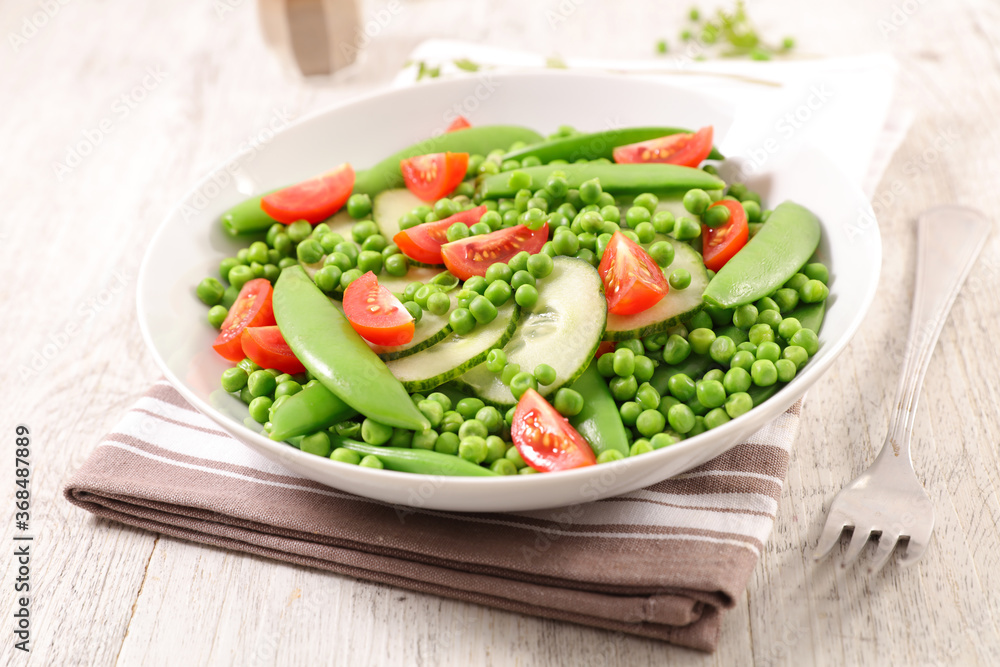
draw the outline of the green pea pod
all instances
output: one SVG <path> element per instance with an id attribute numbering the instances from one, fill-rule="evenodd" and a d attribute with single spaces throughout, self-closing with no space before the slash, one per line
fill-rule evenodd
<path id="1" fill-rule="evenodd" d="M 578 159 L 586 159 L 590 160 L 602 158 L 613 159 L 613 148 L 680 133 L 691 133 L 688 129 L 668 127 L 639 127 L 635 128 L 614 129 L 601 132 L 574 135 L 546 141 L 507 153 L 503 159 L 521 160 L 529 156 L 538 157 L 544 164 L 556 159 L 562 159 L 572 162 Z M 707 159 L 720 160 L 724 158 L 714 146 Z"/>
<path id="2" fill-rule="evenodd" d="M 821 229 L 819 219 L 804 207 L 787 200 L 775 208 L 764 227 L 731 259 L 714 276 L 706 289 L 703 297 L 705 301 L 717 307 L 730 308 L 753 302 L 772 293 L 786 282 L 806 263 L 816 250 L 820 241 Z"/>
<path id="3" fill-rule="evenodd" d="M 351 326 L 344 316 L 308 277 L 300 265 L 284 269 L 273 291 L 273 309 L 279 328 L 292 351 L 318 381 L 348 405 L 362 414 L 386 425 L 414 430 L 430 429 L 430 423 L 416 408 L 403 386 Z"/>
<path id="4" fill-rule="evenodd" d="M 717 337 L 725 336 L 729 337 L 737 345 L 748 341 L 748 332 L 731 325 L 722 328 L 716 331 Z"/>
<path id="5" fill-rule="evenodd" d="M 489 469 L 453 455 L 445 454 L 431 450 L 376 446 L 354 440 L 331 435 L 331 441 L 335 448 L 341 447 L 354 451 L 363 456 L 373 455 L 380 459 L 386 469 L 409 473 L 446 476 L 479 476 L 490 477 L 499 475 Z"/>
<path id="6" fill-rule="evenodd" d="M 597 370 L 597 364 L 592 362 L 580 377 L 569 387 L 581 394 L 584 400 L 583 409 L 569 420 L 571 425 L 588 441 L 596 456 L 608 450 L 616 450 L 625 456 L 629 454 L 629 447 L 624 426 L 618 409 L 607 383 Z"/>
<path id="7" fill-rule="evenodd" d="M 663 396 L 669 395 L 668 386 L 669 379 L 680 372 L 694 379 L 700 378 L 713 364 L 713 360 L 707 355 L 695 354 L 691 353 L 685 361 L 675 365 L 661 364 L 654 372 L 650 384 Z"/>
<path id="8" fill-rule="evenodd" d="M 429 138 L 394 154 L 366 170 L 357 172 L 353 192 L 372 196 L 384 190 L 405 187 L 400 168 L 400 160 L 420 155 L 445 152 L 465 152 L 484 155 L 495 149 L 507 149 L 516 142 L 520 141 L 530 144 L 540 142 L 543 138 L 536 132 L 525 127 L 502 125 L 486 125 L 443 134 Z"/>
<path id="9" fill-rule="evenodd" d="M 271 415 L 272 428 L 270 434 L 271 439 L 280 441 L 326 429 L 335 424 L 354 416 L 357 412 L 320 383 L 305 387 L 297 393 L 288 397 Z"/>
<path id="10" fill-rule="evenodd" d="M 519 169 L 531 177 L 530 190 L 542 189 L 554 171 L 564 172 L 569 188 L 578 188 L 584 182 L 594 178 L 598 179 L 604 191 L 617 195 L 634 195 L 649 192 L 660 195 L 679 195 L 691 189 L 718 190 L 725 187 L 725 182 L 702 170 L 677 165 L 648 163 L 644 164 L 589 164 L 548 165 Z M 489 199 L 515 197 L 518 188 L 511 184 L 511 172 L 505 172 L 483 179 L 479 189 L 483 197 Z"/>
<path id="11" fill-rule="evenodd" d="M 221 220 L 224 230 L 230 235 L 235 237 L 240 235 L 267 231 L 276 221 L 267 214 L 261 207 L 261 200 L 264 194 L 244 201 L 231 208 L 223 214 Z"/>

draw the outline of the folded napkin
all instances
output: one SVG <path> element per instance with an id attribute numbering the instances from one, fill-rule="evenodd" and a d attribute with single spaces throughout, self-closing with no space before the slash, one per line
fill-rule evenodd
<path id="1" fill-rule="evenodd" d="M 706 651 L 716 648 L 723 610 L 732 607 L 744 590 L 772 526 L 792 444 L 799 428 L 799 404 L 729 452 L 687 473 L 623 496 L 561 509 L 507 514 L 457 514 L 396 506 L 341 492 L 291 473 L 238 442 L 189 405 L 166 381 L 160 381 L 131 409 L 73 477 L 64 491 L 69 501 L 97 515 L 154 532 L 488 606 L 659 639 Z"/>

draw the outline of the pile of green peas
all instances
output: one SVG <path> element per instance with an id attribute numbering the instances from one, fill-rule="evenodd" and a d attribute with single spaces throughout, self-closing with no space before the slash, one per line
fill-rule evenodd
<path id="1" fill-rule="evenodd" d="M 274 369 L 264 369 L 247 357 L 234 366 L 225 370 L 220 378 L 223 390 L 238 396 L 248 406 L 251 418 L 262 424 L 269 422 L 271 413 L 288 397 L 294 395 L 310 384 L 317 382 L 305 373 L 293 375 Z"/>

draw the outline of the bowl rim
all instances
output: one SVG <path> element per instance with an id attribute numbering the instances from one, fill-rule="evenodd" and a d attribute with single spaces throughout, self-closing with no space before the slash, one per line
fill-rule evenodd
<path id="1" fill-rule="evenodd" d="M 179 198 L 159 224 L 146 249 L 138 272 L 136 308 L 141 335 L 156 364 L 169 382 L 187 401 L 238 440 L 276 460 L 295 458 L 313 467 L 338 466 L 333 470 L 344 471 L 338 462 L 301 451 L 285 442 L 272 440 L 261 433 L 223 414 L 188 388 L 171 369 L 154 344 L 146 313 L 149 307 L 144 297 L 151 260 L 162 236 L 167 233 L 173 219 L 198 192 L 229 164 L 254 151 L 252 146 L 231 153 L 211 169 Z M 853 338 L 867 314 L 876 294 L 881 272 L 882 244 L 877 220 L 868 198 L 858 185 L 845 176 L 845 183 L 865 205 L 865 211 L 873 222 L 874 253 L 879 259 L 857 309 L 840 339 L 825 342 L 823 358 L 813 360 L 794 378 L 766 401 L 765 405 L 782 406 L 781 410 L 770 409 L 771 416 L 763 420 L 764 412 L 753 410 L 716 428 L 642 456 L 642 466 L 655 467 L 658 461 L 703 447 L 710 441 L 724 440 L 754 418 L 761 420 L 761 427 L 781 415 L 828 369 Z M 273 141 L 284 134 L 332 113 L 376 99 L 407 95 L 415 85 L 383 88 L 343 100 L 306 114 L 275 131 Z M 486 485 L 503 485 L 513 491 L 532 485 L 546 484 L 552 472 L 535 479 L 536 475 L 499 475 L 495 477 L 474 477 L 422 475 L 459 490 L 482 488 Z M 558 472 L 558 479 L 567 483 L 577 480 L 582 483 L 605 472 L 618 473 L 634 464 L 636 459 L 628 457 L 613 462 Z M 572 77 L 621 81 L 621 74 L 586 72 L 540 72 L 495 72 L 490 75 L 504 79 L 559 78 Z M 350 466 L 354 474 L 371 482 L 395 479 L 411 481 L 415 474 L 389 470 Z M 634 82 L 669 88 L 703 97 L 709 102 L 722 105 L 725 101 L 714 95 L 647 78 L 634 78 Z M 468 85 L 468 77 L 421 82 L 420 87 L 442 87 Z M 816 147 L 806 144 L 794 153 L 810 151 L 840 174 L 842 170 Z M 718 456 L 741 442 L 736 438 L 731 444 L 718 451 Z"/>

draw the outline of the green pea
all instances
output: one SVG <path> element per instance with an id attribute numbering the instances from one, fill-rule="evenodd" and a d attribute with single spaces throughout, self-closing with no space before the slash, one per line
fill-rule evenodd
<path id="1" fill-rule="evenodd" d="M 744 391 L 730 394 L 727 398 L 725 405 L 725 410 L 728 416 L 734 419 L 750 411 L 753 407 L 753 401 L 749 394 Z"/>
<path id="2" fill-rule="evenodd" d="M 521 270 L 514 273 L 510 283 L 511 288 L 515 290 L 522 285 L 527 285 L 536 286 L 536 280 L 527 270 Z"/>
<path id="3" fill-rule="evenodd" d="M 468 397 L 460 400 L 455 407 L 456 411 L 466 420 L 474 419 L 479 410 L 485 407 L 485 403 L 480 399 L 472 397 Z"/>
<path id="4" fill-rule="evenodd" d="M 362 251 L 372 251 L 380 253 L 388 246 L 388 242 L 385 237 L 380 234 L 376 234 L 368 237 L 361 243 L 361 247 Z"/>
<path id="5" fill-rule="evenodd" d="M 597 367 L 598 371 L 603 377 L 608 378 L 615 376 L 615 373 L 613 368 L 614 358 L 614 353 L 606 353 L 597 358 Z"/>
<path id="6" fill-rule="evenodd" d="M 739 366 L 729 369 L 725 374 L 722 384 L 726 392 L 730 394 L 748 391 L 752 383 L 752 379 L 750 374 L 746 368 Z M 752 361 L 749 366 L 752 367 Z"/>
<path id="7" fill-rule="evenodd" d="M 768 341 L 773 342 L 775 337 L 773 330 L 769 325 L 763 323 L 759 323 L 752 326 L 748 333 L 749 342 L 753 343 L 755 345 L 760 346 L 761 343 Z"/>
<path id="8" fill-rule="evenodd" d="M 440 453 L 454 455 L 458 454 L 460 446 L 460 438 L 456 433 L 446 432 L 440 434 L 435 442 L 434 450 Z"/>
<path id="9" fill-rule="evenodd" d="M 429 429 L 427 430 L 414 433 L 410 445 L 412 449 L 432 450 L 439 434 L 435 430 Z"/>
<path id="10" fill-rule="evenodd" d="M 549 385 L 556 381 L 556 372 L 554 368 L 547 364 L 542 363 L 536 366 L 533 372 L 533 374 L 539 385 Z"/>
<path id="11" fill-rule="evenodd" d="M 644 351 L 644 347 L 639 339 L 628 339 L 630 340 L 621 341 L 616 344 L 616 349 L 626 349 L 631 350 L 634 355 L 641 355 Z"/>
<path id="12" fill-rule="evenodd" d="M 488 267 L 485 276 L 485 281 L 489 284 L 499 280 L 509 283 L 513 276 L 513 272 L 507 264 L 501 263 L 494 263 Z"/>
<path id="13" fill-rule="evenodd" d="M 471 332 L 476 326 L 476 319 L 468 308 L 458 307 L 451 311 L 449 318 L 449 323 L 452 329 L 456 334 L 465 335 Z"/>
<path id="14" fill-rule="evenodd" d="M 811 280 L 817 280 L 825 284 L 829 284 L 829 272 L 826 266 L 821 263 L 809 263 L 801 271 Z"/>
<path id="15" fill-rule="evenodd" d="M 398 277 L 405 276 L 409 269 L 409 260 L 404 254 L 393 254 L 383 258 L 384 270 L 391 275 Z"/>
<path id="16" fill-rule="evenodd" d="M 708 371 L 703 375 L 702 380 L 707 381 L 717 381 L 721 382 L 724 377 L 724 371 L 717 368 L 713 368 Z"/>
<path id="17" fill-rule="evenodd" d="M 501 349 L 497 348 L 490 351 L 487 356 L 486 363 L 487 369 L 494 373 L 498 373 L 502 372 L 506 364 L 506 353 Z"/>
<path id="18" fill-rule="evenodd" d="M 705 425 L 708 430 L 721 426 L 731 420 L 724 408 L 718 407 L 709 411 L 704 417 Z"/>
<path id="19" fill-rule="evenodd" d="M 773 296 L 774 301 L 778 304 L 781 313 L 786 313 L 795 309 L 799 301 L 799 294 L 797 290 L 789 288 L 783 288 L 776 291 Z"/>
<path id="20" fill-rule="evenodd" d="M 257 422 L 262 424 L 268 421 L 270 408 L 272 404 L 272 399 L 268 396 L 262 395 L 256 397 L 251 400 L 248 407 L 251 418 Z"/>
<path id="21" fill-rule="evenodd" d="M 709 350 L 716 339 L 716 336 L 713 330 L 709 328 L 698 328 L 691 331 L 688 335 L 688 341 L 691 347 L 691 350 L 697 354 L 708 354 Z"/>
<path id="22" fill-rule="evenodd" d="M 228 276 L 231 287 L 235 288 L 238 292 L 247 282 L 255 278 L 253 272 L 249 266 L 241 265 L 237 265 L 230 270 Z"/>
<path id="23" fill-rule="evenodd" d="M 687 217 L 681 217 L 675 221 L 674 227 L 672 231 L 672 236 L 678 240 L 691 240 L 697 238 L 701 233 L 701 227 L 698 222 Z"/>
<path id="24" fill-rule="evenodd" d="M 442 419 L 438 427 L 438 432 L 448 432 L 457 433 L 464 422 L 465 421 L 461 414 L 454 410 L 447 410 L 442 417 Z"/>
<path id="25" fill-rule="evenodd" d="M 633 375 L 635 368 L 635 355 L 633 351 L 627 347 L 619 346 L 613 354 L 613 368 L 616 375 L 620 377 L 628 377 Z"/>
<path id="26" fill-rule="evenodd" d="M 756 324 L 759 312 L 756 306 L 752 304 L 746 304 L 736 308 L 733 312 L 732 323 L 738 328 L 744 330 L 748 330 Z"/>
<path id="27" fill-rule="evenodd" d="M 776 310 L 761 310 L 757 319 L 757 323 L 765 324 L 776 330 L 782 320 L 780 313 Z"/>
<path id="28" fill-rule="evenodd" d="M 795 377 L 797 370 L 795 362 L 787 359 L 779 359 L 774 362 L 777 372 L 778 381 L 786 383 L 789 382 Z"/>
<path id="29" fill-rule="evenodd" d="M 514 463 L 505 458 L 500 458 L 493 461 L 490 465 L 490 470 L 500 475 L 513 475 L 517 474 L 518 470 Z"/>
<path id="30" fill-rule="evenodd" d="M 425 399 L 419 401 L 416 407 L 428 420 L 431 424 L 432 428 L 436 428 L 441 423 L 444 413 L 444 409 L 441 404 L 436 401 Z"/>
<path id="31" fill-rule="evenodd" d="M 805 348 L 798 345 L 793 344 L 786 347 L 782 352 L 782 358 L 795 362 L 797 369 L 801 368 L 808 362 L 809 354 Z"/>
<path id="32" fill-rule="evenodd" d="M 404 308 L 405 308 L 414 320 L 415 324 L 419 322 L 422 318 L 423 312 L 422 308 L 414 301 L 408 301 L 403 303 Z"/>
<path id="33" fill-rule="evenodd" d="M 286 380 L 278 382 L 274 394 L 276 399 L 286 396 L 290 396 L 295 394 L 302 390 L 302 385 L 294 380 Z"/>
<path id="34" fill-rule="evenodd" d="M 655 364 L 650 358 L 644 355 L 636 355 L 634 359 L 635 365 L 634 376 L 639 383 L 648 382 L 652 377 L 655 371 Z"/>
<path id="35" fill-rule="evenodd" d="M 668 412 L 667 419 L 671 429 L 681 434 L 685 434 L 691 431 L 695 426 L 696 421 L 694 412 L 686 405 L 681 403 L 671 407 Z"/>
<path id="36" fill-rule="evenodd" d="M 248 378 L 248 374 L 245 369 L 238 366 L 226 369 L 222 374 L 221 379 L 222 388 L 227 392 L 232 393 L 240 391 L 247 385 Z"/>
<path id="37" fill-rule="evenodd" d="M 538 300 L 538 293 L 535 287 L 528 284 L 524 284 L 517 288 L 515 292 L 515 302 L 521 307 L 530 311 L 534 308 Z"/>
<path id="38" fill-rule="evenodd" d="M 596 203 L 600 197 L 603 191 L 598 179 L 594 178 L 583 182 L 579 188 L 579 198 L 583 203 L 588 205 Z"/>
<path id="39" fill-rule="evenodd" d="M 207 318 L 210 325 L 217 329 L 220 329 L 228 316 L 228 309 L 222 305 L 216 305 L 209 309 L 207 314 Z"/>
<path id="40" fill-rule="evenodd" d="M 221 260 L 219 267 L 219 273 L 221 278 L 229 283 L 229 273 L 233 268 L 243 264 L 240 260 L 234 257 L 228 257 Z"/>
<path id="41" fill-rule="evenodd" d="M 284 257 L 279 261 L 278 266 L 279 271 L 289 267 L 297 265 L 297 260 L 293 258 L 289 257 Z"/>
<path id="42" fill-rule="evenodd" d="M 691 347 L 688 341 L 684 338 L 676 334 L 671 334 L 664 345 L 662 352 L 662 357 L 665 363 L 673 365 L 679 364 L 685 360 L 689 355 L 691 351 Z"/>
<path id="43" fill-rule="evenodd" d="M 656 409 L 659 407 L 661 397 L 658 391 L 646 381 L 638 388 L 636 395 L 636 401 L 641 408 L 645 410 Z"/>
<path id="44" fill-rule="evenodd" d="M 469 437 L 479 437 L 484 438 L 490 433 L 485 424 L 475 419 L 469 419 L 464 422 L 459 429 L 458 434 L 460 438 L 464 440 Z"/>
<path id="45" fill-rule="evenodd" d="M 702 217 L 702 221 L 707 227 L 716 228 L 721 226 L 729 222 L 731 214 L 727 206 L 721 205 L 713 205 L 705 211 Z"/>
<path id="46" fill-rule="evenodd" d="M 809 281 L 809 277 L 802 273 L 796 273 L 785 283 L 784 288 L 786 288 L 798 291 L 804 285 Z"/>
<path id="47" fill-rule="evenodd" d="M 819 342 L 817 334 L 810 329 L 802 328 L 793 335 L 789 341 L 790 345 L 798 346 L 802 348 L 811 356 L 815 355 L 819 349 Z"/>
<path id="48" fill-rule="evenodd" d="M 357 269 L 363 273 L 372 272 L 377 274 L 381 272 L 383 264 L 383 259 L 381 253 L 376 251 L 364 250 L 359 255 L 357 262 Z"/>
<path id="49" fill-rule="evenodd" d="M 504 458 L 511 462 L 517 469 L 521 469 L 527 466 L 516 447 L 512 445 L 507 448 Z"/>
<path id="50" fill-rule="evenodd" d="M 312 232 L 312 225 L 307 221 L 303 220 L 299 220 L 287 225 L 286 232 L 291 241 L 295 243 L 300 243 L 309 237 Z"/>
<path id="51" fill-rule="evenodd" d="M 344 272 L 354 268 L 354 259 L 344 253 L 339 252 L 335 252 L 329 255 L 328 255 L 325 261 L 325 266 L 333 266 Z"/>
<path id="52" fill-rule="evenodd" d="M 817 303 L 826 299 L 829 294 L 829 288 L 822 282 L 818 280 L 808 280 L 799 290 L 800 300 L 805 303 Z"/>
<path id="53" fill-rule="evenodd" d="M 630 447 L 629 452 L 630 457 L 638 456 L 653 451 L 653 448 L 648 439 L 641 438 L 636 440 Z"/>
<path id="54" fill-rule="evenodd" d="M 265 370 L 255 370 L 249 375 L 247 383 L 250 393 L 254 397 L 267 396 L 273 394 L 277 386 L 275 376 Z"/>
<path id="55" fill-rule="evenodd" d="M 537 390 L 537 381 L 531 373 L 521 371 L 511 379 L 510 386 L 511 392 L 515 399 L 519 399 L 529 388 Z"/>
<path id="56" fill-rule="evenodd" d="M 550 275 L 553 269 L 553 262 L 551 257 L 545 254 L 540 253 L 529 256 L 526 262 L 526 268 L 529 274 L 536 279 L 543 279 Z"/>
<path id="57" fill-rule="evenodd" d="M 668 234 L 673 231 L 676 223 L 675 218 L 673 213 L 669 211 L 658 211 L 653 213 L 650 221 L 657 233 L 664 234 Z"/>
<path id="58" fill-rule="evenodd" d="M 561 255 L 572 256 L 580 249 L 579 241 L 576 235 L 572 232 L 559 230 L 555 235 L 552 242 L 557 254 Z"/>
<path id="59" fill-rule="evenodd" d="M 759 359 L 752 365 L 750 373 L 754 384 L 758 386 L 765 387 L 773 385 L 777 380 L 777 371 L 773 362 L 765 359 Z"/>
<path id="60" fill-rule="evenodd" d="M 352 465 L 359 465 L 362 459 L 360 454 L 352 450 L 342 447 L 340 447 L 333 450 L 329 457 L 332 460 Z"/>
<path id="61" fill-rule="evenodd" d="M 366 455 L 359 461 L 359 466 L 362 467 L 377 469 L 384 469 L 384 465 L 378 457 L 374 455 Z"/>
<path id="62" fill-rule="evenodd" d="M 503 418 L 499 411 L 495 407 L 489 406 L 485 406 L 476 412 L 475 419 L 473 421 L 483 424 L 489 434 L 496 433 L 503 427 Z M 501 456 L 503 451 L 501 449 Z"/>
<path id="63" fill-rule="evenodd" d="M 668 280 L 671 288 L 678 290 L 686 289 L 691 283 L 691 276 L 690 272 L 683 268 L 679 268 L 671 272 Z"/>
<path id="64" fill-rule="evenodd" d="M 651 258 L 661 267 L 667 267 L 674 261 L 675 253 L 673 246 L 668 241 L 660 241 L 654 243 L 649 247 L 648 252 Z"/>
<path id="65" fill-rule="evenodd" d="M 693 215 L 700 216 L 708 209 L 712 202 L 707 192 L 701 189 L 693 189 L 685 193 L 682 202 L 685 209 Z"/>
<path id="66" fill-rule="evenodd" d="M 582 260 L 587 262 L 596 267 L 599 263 L 599 260 L 596 255 L 593 251 L 587 248 L 581 248 L 575 255 L 575 257 Z"/>
<path id="67" fill-rule="evenodd" d="M 483 324 L 487 324 L 491 322 L 496 318 L 498 313 L 497 309 L 490 300 L 485 297 L 480 295 L 475 297 L 470 304 L 469 311 L 478 323 Z"/>
<path id="68" fill-rule="evenodd" d="M 765 359 L 774 362 L 781 358 L 781 349 L 779 345 L 771 341 L 763 341 L 758 347 L 756 354 L 756 359 Z"/>
<path id="69" fill-rule="evenodd" d="M 608 449 L 597 456 L 596 460 L 598 464 L 604 464 L 624 459 L 626 456 L 616 449 Z"/>
<path id="70" fill-rule="evenodd" d="M 790 318 L 784 318 L 777 327 L 777 331 L 780 337 L 786 340 L 790 340 L 794 334 L 803 327 L 798 319 L 789 317 Z"/>
<path id="71" fill-rule="evenodd" d="M 729 336 L 719 336 L 711 344 L 709 350 L 709 356 L 718 363 L 724 365 L 728 365 L 731 360 L 736 353 L 736 344 Z"/>
<path id="72" fill-rule="evenodd" d="M 434 392 L 427 396 L 427 400 L 437 401 L 445 412 L 451 410 L 452 406 L 452 401 L 446 394 L 439 392 Z"/>
<path id="73" fill-rule="evenodd" d="M 501 382 L 506 385 L 509 386 L 514 376 L 516 376 L 520 371 L 520 366 L 515 363 L 508 363 L 503 369 L 501 373 Z"/>
<path id="74" fill-rule="evenodd" d="M 639 416 L 643 411 L 643 407 L 636 401 L 627 401 L 622 403 L 619 409 L 620 416 L 624 425 L 629 427 L 634 426 Z"/>
<path id="75" fill-rule="evenodd" d="M 649 438 L 650 444 L 654 450 L 656 450 L 676 444 L 679 440 L 673 435 L 666 432 L 661 432 L 653 435 Z"/>
<path id="76" fill-rule="evenodd" d="M 694 380 L 684 373 L 677 373 L 670 377 L 667 384 L 668 389 L 671 395 L 680 401 L 685 402 L 695 397 L 696 393 L 696 386 Z"/>
<path id="77" fill-rule="evenodd" d="M 633 201 L 633 206 L 645 208 L 647 210 L 652 214 L 655 210 L 659 203 L 658 197 L 654 194 L 648 192 L 637 195 Z"/>
<path id="78" fill-rule="evenodd" d="M 553 406 L 559 413 L 565 417 L 571 417 L 580 413 L 584 406 L 584 398 L 580 393 L 572 389 L 563 387 L 556 392 L 553 402 Z"/>
<path id="79" fill-rule="evenodd" d="M 619 402 L 630 400 L 635 397 L 638 387 L 638 382 L 633 375 L 628 377 L 616 377 L 610 381 L 609 386 L 613 396 Z"/>
<path id="80" fill-rule="evenodd" d="M 698 399 L 701 404 L 708 408 L 715 408 L 721 406 L 725 402 L 726 396 L 726 391 L 722 382 L 715 380 L 703 380 L 696 385 L 696 394 Z"/>

